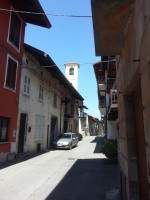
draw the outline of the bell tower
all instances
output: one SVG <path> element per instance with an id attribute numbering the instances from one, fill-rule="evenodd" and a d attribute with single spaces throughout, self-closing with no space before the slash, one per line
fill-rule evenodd
<path id="1" fill-rule="evenodd" d="M 77 91 L 78 89 L 78 74 L 79 64 L 77 63 L 66 63 L 65 65 L 64 63 L 66 70 L 66 77 L 69 81 L 74 87 Z"/>

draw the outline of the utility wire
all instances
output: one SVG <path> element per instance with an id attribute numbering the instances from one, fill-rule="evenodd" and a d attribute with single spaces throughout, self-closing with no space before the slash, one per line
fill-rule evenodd
<path id="1" fill-rule="evenodd" d="M 82 18 L 92 18 L 92 16 L 87 16 L 73 15 L 62 14 L 58 14 L 46 13 L 48 14 L 44 13 L 40 13 L 27 11 L 22 11 L 11 9 L 6 9 L 0 8 L 0 11 L 12 12 L 19 13 L 27 14 L 40 15 L 50 16 L 63 17 L 67 17 Z"/>
<path id="2" fill-rule="evenodd" d="M 33 69 L 42 68 L 46 68 L 57 67 L 64 66 L 64 64 L 56 65 L 42 66 L 30 66 L 24 62 L 23 63 L 25 66 L 23 68 Z M 106 61 L 99 61 L 98 63 L 108 63 L 116 61 L 116 59 L 112 59 L 114 60 Z M 77 63 L 80 65 L 85 65 L 92 64 L 92 65 L 97 63 L 90 62 L 91 63 L 79 63 L 81 64 Z"/>

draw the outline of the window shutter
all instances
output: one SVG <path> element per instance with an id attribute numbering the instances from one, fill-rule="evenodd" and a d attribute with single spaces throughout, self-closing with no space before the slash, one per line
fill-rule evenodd
<path id="1" fill-rule="evenodd" d="M 6 86 L 10 88 L 15 89 L 16 79 L 16 73 L 17 67 L 17 63 L 9 57 L 8 61 L 7 70 L 7 71 Z"/>
<path id="2" fill-rule="evenodd" d="M 20 37 L 21 21 L 19 17 L 18 17 L 16 13 L 12 12 L 11 15 L 10 31 L 9 34 L 9 41 L 12 42 L 19 50 Z"/>

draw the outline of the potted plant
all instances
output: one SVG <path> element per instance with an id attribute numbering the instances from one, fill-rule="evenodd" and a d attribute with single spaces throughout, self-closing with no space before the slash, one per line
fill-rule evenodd
<path id="1" fill-rule="evenodd" d="M 117 159 L 118 152 L 117 149 L 117 140 L 115 139 L 116 140 L 112 139 L 107 139 L 109 140 L 105 141 L 104 145 L 102 147 L 102 154 L 103 152 L 108 159 L 109 157 L 109 160 L 115 162 Z"/>

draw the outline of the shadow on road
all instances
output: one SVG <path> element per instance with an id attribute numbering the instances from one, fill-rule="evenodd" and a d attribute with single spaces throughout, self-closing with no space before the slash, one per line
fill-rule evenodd
<path id="1" fill-rule="evenodd" d="M 102 153 L 102 145 L 104 144 L 105 138 L 104 136 L 96 136 L 94 140 L 90 142 L 92 143 L 96 143 L 95 150 L 94 148 L 94 153 Z"/>
<path id="2" fill-rule="evenodd" d="M 12 160 L 2 163 L 0 163 L 0 170 L 7 167 L 20 163 L 28 160 L 41 155 L 50 152 L 48 151 L 53 151 L 53 149 L 51 150 L 44 151 L 40 152 L 36 152 L 31 154 L 25 154 L 21 156 L 16 158 L 17 159 Z"/>
<path id="3" fill-rule="evenodd" d="M 119 184 L 118 178 L 118 174 L 117 165 L 109 165 L 108 160 L 106 159 L 78 159 L 73 166 L 64 177 L 62 180 L 56 187 L 49 195 L 46 199 L 47 200 L 104 200 L 106 191 L 117 188 Z"/>

